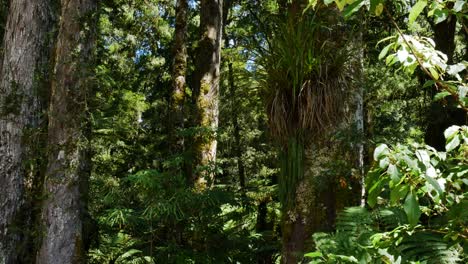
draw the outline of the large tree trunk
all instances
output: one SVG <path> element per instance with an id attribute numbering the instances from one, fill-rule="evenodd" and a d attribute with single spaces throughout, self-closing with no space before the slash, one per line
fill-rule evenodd
<path id="1" fill-rule="evenodd" d="M 218 110 L 221 51 L 222 25 L 222 11 L 223 7 L 222 0 L 201 0 L 201 6 L 200 27 L 201 37 L 197 62 L 198 62 L 195 77 L 195 85 L 194 89 L 196 98 L 197 120 L 196 125 L 200 127 L 203 131 L 195 140 L 195 172 L 192 180 L 197 188 L 205 188 L 208 183 L 213 181 L 214 175 L 212 168 L 216 160 L 217 141 L 215 135 L 218 124 L 219 108 Z"/>
<path id="2" fill-rule="evenodd" d="M 187 32 L 187 22 L 188 4 L 187 0 L 177 0 L 176 5 L 176 18 L 175 31 L 174 54 L 173 77 L 171 104 L 172 110 L 171 108 L 170 133 L 171 138 L 172 136 L 171 147 L 173 152 L 178 153 L 183 150 L 183 138 L 177 135 L 178 129 L 182 129 L 184 125 L 184 106 L 186 91 L 187 52 L 186 44 Z"/>
<path id="3" fill-rule="evenodd" d="M 48 156 L 48 164 L 45 183 L 45 194 L 47 198 L 43 206 L 42 213 L 44 228 L 44 235 L 37 259 L 38 264 L 86 263 L 85 255 L 84 230 L 87 202 L 87 187 L 89 168 L 89 163 L 86 156 L 85 122 L 86 118 L 86 98 L 89 93 L 90 79 L 92 72 L 90 67 L 94 37 L 91 31 L 96 26 L 94 17 L 97 4 L 95 0 L 61 0 L 61 16 L 55 54 L 54 79 L 51 86 L 51 95 L 49 107 Z"/>
<path id="4" fill-rule="evenodd" d="M 29 229 L 32 225 L 32 215 L 33 209 L 31 205 L 35 184 L 40 180 L 39 175 L 42 167 L 43 147 L 44 108 L 47 89 L 48 64 L 51 40 L 52 13 L 50 0 L 15 0 L 11 1 L 4 36 L 3 53 L 1 65 L 0 102 L 0 184 L 1 188 L 0 195 L 0 263 L 4 264 L 15 263 L 26 261 L 22 255 L 31 253 L 30 240 L 26 238 Z"/>

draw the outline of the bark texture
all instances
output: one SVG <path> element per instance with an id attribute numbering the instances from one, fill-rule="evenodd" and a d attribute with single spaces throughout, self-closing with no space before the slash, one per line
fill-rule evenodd
<path id="1" fill-rule="evenodd" d="M 52 12 L 50 0 L 12 0 L 10 6 L 4 35 L 3 54 L 1 63 L 0 98 L 0 185 L 2 189 L 0 193 L 0 264 L 20 263 L 24 261 L 25 254 L 30 254 L 31 241 L 27 237 L 28 229 L 31 225 L 31 213 L 33 209 L 31 205 L 34 184 L 38 179 L 41 167 L 42 132 L 41 127 L 45 124 L 44 113 L 44 108 L 47 91 L 46 87 L 50 47 L 52 32 Z"/>
<path id="2" fill-rule="evenodd" d="M 37 264 L 85 263 L 85 218 L 87 214 L 87 185 L 89 169 L 89 163 L 86 156 L 86 124 L 86 98 L 90 88 L 89 78 L 92 73 L 90 66 L 94 41 L 94 37 L 91 31 L 96 27 L 94 16 L 97 4 L 95 0 L 61 0 L 61 16 L 55 54 L 54 80 L 51 85 L 51 95 L 49 107 L 48 156 L 48 164 L 45 182 L 45 193 L 47 197 L 42 210 L 42 221 L 44 225 L 44 234 L 37 260 Z"/>
<path id="3" fill-rule="evenodd" d="M 183 139 L 179 136 L 177 136 L 177 130 L 183 128 L 184 124 L 184 106 L 186 91 L 187 52 L 186 44 L 187 34 L 187 20 L 188 4 L 187 0 L 177 0 L 176 5 L 176 15 L 175 34 L 174 51 L 173 80 L 173 86 L 171 102 L 172 109 L 171 110 L 171 127 L 170 136 L 173 137 L 171 144 L 174 152 L 180 152 L 183 148 Z"/>
<path id="4" fill-rule="evenodd" d="M 467 114 L 461 109 L 456 107 L 455 100 L 450 96 L 443 101 L 431 102 L 431 104 L 428 112 L 426 133 L 425 134 L 425 142 L 429 145 L 440 151 L 445 151 L 445 138 L 443 134 L 445 130 L 452 125 L 464 125 L 468 123 Z M 436 45 L 436 49 L 441 51 L 447 55 L 448 60 L 448 64 L 453 64 L 455 49 L 455 41 L 457 18 L 453 15 L 449 15 L 447 19 L 440 23 L 431 25 L 434 32 L 434 40 Z M 435 96 L 436 93 L 440 92 L 434 88 L 431 92 L 431 97 Z M 424 79 L 422 82 L 426 82 L 426 75 Z"/>
<path id="5" fill-rule="evenodd" d="M 195 154 L 196 158 L 194 178 L 192 179 L 196 186 L 202 189 L 206 187 L 207 183 L 212 181 L 214 177 L 214 173 L 209 168 L 216 162 L 216 157 L 217 141 L 215 137 L 215 132 L 218 126 L 219 108 L 218 104 L 219 100 L 219 90 L 222 34 L 222 18 L 223 0 L 201 0 L 201 7 L 200 26 L 201 36 L 197 60 L 196 80 L 194 89 L 196 97 L 197 120 L 196 125 L 202 129 L 203 133 L 195 139 Z"/>

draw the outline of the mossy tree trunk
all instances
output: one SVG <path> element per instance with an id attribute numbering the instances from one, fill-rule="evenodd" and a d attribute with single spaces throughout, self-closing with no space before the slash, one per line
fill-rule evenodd
<path id="1" fill-rule="evenodd" d="M 184 106 L 186 91 L 187 54 L 186 42 L 187 36 L 188 0 L 177 0 L 176 5 L 176 15 L 174 49 L 173 80 L 171 101 L 170 128 L 170 136 L 172 137 L 171 144 L 172 151 L 175 153 L 180 153 L 183 149 L 183 138 L 177 135 L 178 131 L 184 127 Z"/>
<path id="2" fill-rule="evenodd" d="M 223 0 L 201 0 L 200 23 L 200 27 L 201 37 L 197 57 L 197 67 L 195 75 L 194 91 L 196 98 L 196 124 L 201 130 L 200 134 L 196 136 L 194 149 L 195 161 L 195 170 L 191 179 L 195 186 L 202 189 L 214 180 L 214 174 L 213 167 L 216 161 L 217 140 L 215 135 L 218 125 L 219 107 L 219 90 L 222 34 L 222 18 Z"/>
<path id="3" fill-rule="evenodd" d="M 52 28 L 53 22 L 51 1 L 45 0 L 11 0 L 4 34 L 1 66 L 0 95 L 0 184 L 1 188 L 0 195 L 0 264 L 28 262 L 32 250 L 31 246 L 30 231 L 34 209 L 32 203 L 36 189 L 37 183 L 41 181 L 40 175 L 43 162 L 40 158 L 45 155 L 43 143 L 44 125 L 46 121 L 44 117 L 45 101 L 47 97 L 47 89 L 49 64 L 49 56 L 53 32 Z"/>
<path id="4" fill-rule="evenodd" d="M 37 264 L 86 263 L 85 252 L 85 234 L 84 221 L 87 210 L 87 188 L 89 165 L 86 155 L 87 140 L 85 136 L 87 97 L 90 92 L 90 79 L 92 72 L 90 68 L 94 38 L 92 31 L 96 26 L 95 12 L 97 5 L 96 0 L 61 0 L 61 16 L 55 54 L 54 78 L 51 85 L 51 95 L 49 107 L 48 150 L 48 163 L 45 182 L 45 194 L 47 198 L 42 208 L 43 237 L 40 250 L 37 259 Z"/>

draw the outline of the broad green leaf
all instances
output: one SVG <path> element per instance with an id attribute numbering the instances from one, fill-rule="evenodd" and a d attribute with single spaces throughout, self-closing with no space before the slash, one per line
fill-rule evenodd
<path id="1" fill-rule="evenodd" d="M 446 10 L 442 10 L 438 9 L 434 11 L 434 17 L 435 17 L 434 21 L 437 25 L 438 24 L 446 20 L 448 16 L 448 11 Z"/>
<path id="2" fill-rule="evenodd" d="M 438 101 L 450 95 L 452 95 L 447 91 L 443 91 L 441 92 L 440 92 L 435 95 L 433 100 L 436 101 Z"/>
<path id="3" fill-rule="evenodd" d="M 389 153 L 389 149 L 387 145 L 385 144 L 381 144 L 375 149 L 374 154 L 374 160 L 377 161 L 382 156 L 384 156 L 388 154 Z"/>
<path id="4" fill-rule="evenodd" d="M 388 48 L 389 50 L 392 45 L 393 47 L 393 43 L 391 43 L 384 47 L 383 49 L 380 53 L 379 56 L 379 60 L 383 59 L 387 54 L 388 52 Z"/>
<path id="5" fill-rule="evenodd" d="M 398 168 L 393 164 L 389 164 L 387 171 L 387 173 L 390 177 L 391 179 L 394 183 L 398 183 L 400 180 L 400 175 Z"/>
<path id="6" fill-rule="evenodd" d="M 415 225 L 418 223 L 421 212 L 419 206 L 419 204 L 413 191 L 410 191 L 407 196 L 404 203 L 403 207 L 405 212 L 407 216 L 408 221 L 410 225 Z"/>
<path id="7" fill-rule="evenodd" d="M 432 67 L 428 69 L 430 70 L 429 71 L 435 80 L 438 80 L 439 79 L 439 75 L 437 71 Z"/>
<path id="8" fill-rule="evenodd" d="M 434 85 L 436 82 L 433 80 L 428 80 L 428 82 L 427 80 L 423 86 L 423 88 L 429 87 Z"/>
<path id="9" fill-rule="evenodd" d="M 400 49 L 402 50 L 398 50 L 397 55 L 398 60 L 402 63 L 404 63 L 406 61 L 410 54 L 409 53 L 406 49 Z"/>
<path id="10" fill-rule="evenodd" d="M 444 131 L 444 137 L 447 139 L 451 139 L 460 129 L 460 127 L 455 125 L 454 125 L 452 126 L 451 126 Z"/>
<path id="11" fill-rule="evenodd" d="M 417 158 L 426 166 L 430 165 L 430 158 L 429 154 L 426 150 L 422 149 L 418 150 L 417 149 L 416 154 Z"/>
<path id="12" fill-rule="evenodd" d="M 324 0 L 324 4 L 326 5 L 330 5 L 329 4 L 334 2 L 336 0 Z"/>
<path id="13" fill-rule="evenodd" d="M 363 0 L 358 0 L 349 5 L 344 9 L 343 14 L 345 18 L 349 18 L 349 17 L 360 9 L 365 3 L 365 1 Z"/>
<path id="14" fill-rule="evenodd" d="M 455 136 L 452 140 L 448 140 L 450 141 L 446 144 L 446 148 L 445 146 L 447 152 L 451 151 L 456 148 L 460 145 L 460 138 L 457 136 Z"/>
<path id="15" fill-rule="evenodd" d="M 367 201 L 367 202 L 371 208 L 375 206 L 377 202 L 377 198 L 381 192 L 383 187 L 385 183 L 386 182 L 384 178 L 383 178 L 378 181 L 369 189 Z"/>
<path id="16" fill-rule="evenodd" d="M 451 75 L 455 75 L 464 70 L 467 67 L 462 63 L 457 63 L 459 64 L 451 65 L 449 66 L 447 70 L 447 73 Z"/>
<path id="17" fill-rule="evenodd" d="M 384 169 L 387 168 L 390 163 L 390 161 L 388 157 L 384 157 L 386 158 L 380 159 L 379 164 L 380 168 Z"/>
<path id="18" fill-rule="evenodd" d="M 411 9 L 409 16 L 409 23 L 410 25 L 413 24 L 416 19 L 424 9 L 427 5 L 427 1 L 425 0 L 419 0 Z"/>
<path id="19" fill-rule="evenodd" d="M 459 85 L 461 86 L 458 86 L 458 94 L 460 98 L 461 99 L 465 98 L 468 93 L 468 86 L 463 85 Z"/>
<path id="20" fill-rule="evenodd" d="M 392 190 L 391 188 L 390 197 L 390 203 L 393 205 L 399 205 L 401 199 L 403 199 L 407 194 L 409 190 L 409 186 L 407 185 L 402 184 L 395 186 Z"/>
<path id="21" fill-rule="evenodd" d="M 463 7 L 466 2 L 466 0 L 457 0 L 454 5 L 453 9 L 455 12 L 459 12 L 462 11 Z"/>
<path id="22" fill-rule="evenodd" d="M 434 178 L 433 174 L 436 174 L 435 169 L 432 167 L 430 167 L 426 172 L 425 177 L 428 183 L 431 184 L 438 193 L 439 195 L 443 195 L 443 191 L 439 184 Z"/>

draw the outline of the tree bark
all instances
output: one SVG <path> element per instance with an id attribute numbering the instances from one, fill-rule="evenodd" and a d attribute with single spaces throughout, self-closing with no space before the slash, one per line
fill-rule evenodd
<path id="1" fill-rule="evenodd" d="M 51 40 L 52 14 L 51 3 L 47 0 L 16 0 L 11 1 L 4 34 L 3 53 L 1 64 L 0 97 L 0 185 L 2 189 L 0 193 L 0 264 L 18 263 L 24 261 L 31 252 L 31 239 L 27 238 L 29 228 L 32 226 L 32 202 L 35 185 L 40 179 L 40 173 L 42 165 L 44 124 L 45 124 L 44 109 L 47 92 L 47 75 Z"/>
<path id="2" fill-rule="evenodd" d="M 171 103 L 171 121 L 171 127 L 170 136 L 174 138 L 171 141 L 171 145 L 173 152 L 178 153 L 183 150 L 183 138 L 177 135 L 178 129 L 182 129 L 184 125 L 184 106 L 186 91 L 187 52 L 186 44 L 187 34 L 187 20 L 188 4 L 187 0 L 177 0 L 176 5 L 176 16 L 175 33 L 174 52 L 173 79 Z"/>
<path id="3" fill-rule="evenodd" d="M 197 188 L 204 188 L 214 180 L 214 172 L 212 169 L 216 160 L 217 141 L 215 135 L 218 125 L 219 107 L 218 109 L 219 95 L 220 67 L 221 57 L 222 25 L 222 13 L 223 5 L 222 0 L 201 0 L 201 7 L 200 25 L 201 37 L 197 60 L 198 62 L 195 76 L 196 80 L 194 89 L 196 98 L 197 120 L 196 125 L 201 128 L 202 133 L 195 138 L 195 172 L 192 180 Z"/>
<path id="4" fill-rule="evenodd" d="M 440 151 L 445 150 L 445 138 L 443 134 L 445 130 L 452 125 L 464 125 L 468 122 L 466 114 L 462 109 L 457 108 L 453 98 L 450 95 L 446 100 L 435 102 L 431 102 L 427 118 L 428 122 L 425 135 L 425 143 Z M 453 15 L 449 15 L 445 21 L 437 24 L 432 24 L 432 28 L 434 32 L 434 40 L 436 45 L 436 49 L 446 54 L 448 59 L 448 64 L 453 64 L 453 58 L 455 50 L 455 42 L 456 24 L 457 18 Z M 431 98 L 438 92 L 434 87 L 431 92 Z M 424 78 L 423 83 L 427 80 Z"/>
<path id="5" fill-rule="evenodd" d="M 86 147 L 87 143 L 86 134 L 86 99 L 90 91 L 90 79 L 92 72 L 90 67 L 94 42 L 94 37 L 91 31 L 96 27 L 96 21 L 94 17 L 97 4 L 95 0 L 61 0 L 61 16 L 55 54 L 54 78 L 51 85 L 51 95 L 49 107 L 48 153 L 48 164 L 45 183 L 45 193 L 47 197 L 42 210 L 42 221 L 44 225 L 44 234 L 37 260 L 37 264 L 85 263 L 85 218 L 87 214 L 87 187 L 89 168 Z"/>

